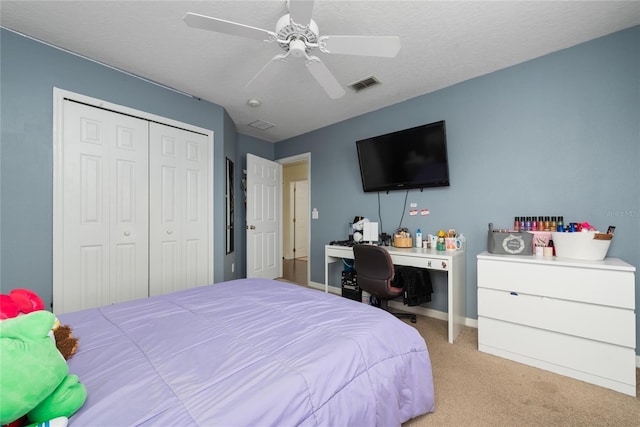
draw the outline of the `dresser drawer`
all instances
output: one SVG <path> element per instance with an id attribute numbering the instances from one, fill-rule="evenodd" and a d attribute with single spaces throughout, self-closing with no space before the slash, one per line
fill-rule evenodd
<path id="1" fill-rule="evenodd" d="M 635 370 L 635 351 L 631 349 L 554 332 L 518 325 L 478 316 L 478 334 L 479 350 L 579 379 L 607 387 L 635 396 L 636 375 Z"/>
<path id="2" fill-rule="evenodd" d="M 478 315 L 522 325 L 530 326 L 543 329 L 632 348 L 635 348 L 635 315 L 633 310 L 617 308 L 540 296 L 492 289 L 478 288 Z"/>
<path id="3" fill-rule="evenodd" d="M 477 266 L 478 288 L 487 288 L 567 300 L 586 302 L 601 305 L 624 308 L 633 310 L 635 306 L 635 282 L 634 273 L 629 271 L 620 271 L 591 268 L 577 268 L 558 265 L 506 262 L 495 260 L 480 259 Z"/>

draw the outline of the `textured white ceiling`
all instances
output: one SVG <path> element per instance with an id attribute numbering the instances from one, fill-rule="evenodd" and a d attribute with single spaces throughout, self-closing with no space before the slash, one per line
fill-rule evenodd
<path id="1" fill-rule="evenodd" d="M 313 14 L 321 35 L 398 35 L 403 45 L 397 57 L 390 59 L 316 53 L 344 86 L 373 75 L 384 84 L 356 93 L 348 88 L 345 97 L 332 101 L 310 75 L 301 61 L 290 61 L 283 74 L 273 81 L 261 81 L 249 90 L 244 87 L 272 57 L 282 51 L 276 44 L 189 28 L 181 20 L 186 12 L 194 12 L 273 31 L 278 18 L 287 13 L 286 0 L 232 1 L 10 1 L 0 0 L 0 24 L 4 27 L 217 104 L 224 107 L 236 124 L 238 132 L 269 141 L 276 142 L 427 93 L 608 34 L 640 24 L 640 1 L 389 1 L 367 0 L 316 1 Z M 276 124 L 270 129 L 263 131 L 246 126 L 257 119 Z M 249 98 L 259 99 L 262 105 L 256 109 L 246 104 Z"/>

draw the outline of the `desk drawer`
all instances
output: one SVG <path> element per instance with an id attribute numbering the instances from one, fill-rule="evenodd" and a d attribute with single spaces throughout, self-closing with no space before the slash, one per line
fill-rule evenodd
<path id="1" fill-rule="evenodd" d="M 443 271 L 448 271 L 450 266 L 448 261 L 446 260 L 435 258 L 413 256 L 403 255 L 399 255 L 394 253 L 391 257 L 393 262 L 397 266 L 408 266 L 420 268 L 425 268 L 430 270 Z"/>
<path id="2" fill-rule="evenodd" d="M 614 344 L 631 348 L 635 348 L 635 315 L 633 310 L 610 307 L 513 292 L 481 288 L 478 291 L 478 315 L 505 321 L 517 324 L 524 325 Z"/>
<path id="3" fill-rule="evenodd" d="M 635 281 L 633 272 L 609 270 L 590 268 L 578 268 L 558 265 L 503 262 L 491 260 L 478 260 L 477 271 L 479 288 L 487 288 L 549 297 L 631 309 L 635 309 Z"/>

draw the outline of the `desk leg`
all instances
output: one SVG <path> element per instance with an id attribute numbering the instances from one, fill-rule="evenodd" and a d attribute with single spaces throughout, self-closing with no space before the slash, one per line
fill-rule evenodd
<path id="1" fill-rule="evenodd" d="M 465 285 L 466 281 L 465 274 L 465 264 L 463 259 L 462 262 L 452 263 L 453 271 L 449 271 L 448 276 L 448 342 L 452 344 L 461 332 L 465 325 L 466 301 L 466 292 Z"/>
<path id="2" fill-rule="evenodd" d="M 336 262 L 342 262 L 343 258 L 339 257 L 330 256 L 325 253 L 325 292 L 329 293 L 329 265 Z"/>
<path id="3" fill-rule="evenodd" d="M 328 293 L 329 269 L 330 257 L 326 254 L 326 250 L 325 253 L 325 292 Z"/>

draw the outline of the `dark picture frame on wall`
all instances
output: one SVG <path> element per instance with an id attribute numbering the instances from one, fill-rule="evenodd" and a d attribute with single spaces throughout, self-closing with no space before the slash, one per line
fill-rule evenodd
<path id="1" fill-rule="evenodd" d="M 226 254 L 231 254 L 234 250 L 234 165 L 233 161 L 226 157 L 226 186 L 225 190 L 226 210 Z"/>

